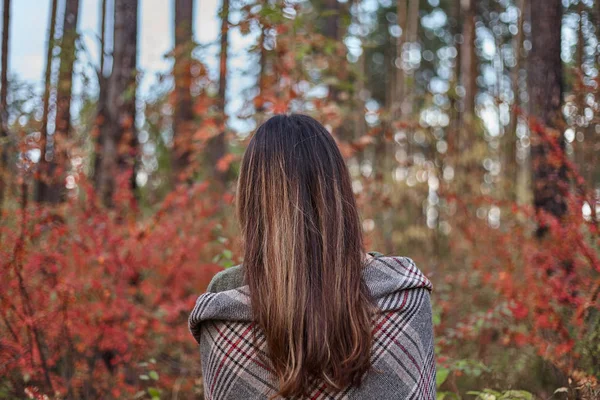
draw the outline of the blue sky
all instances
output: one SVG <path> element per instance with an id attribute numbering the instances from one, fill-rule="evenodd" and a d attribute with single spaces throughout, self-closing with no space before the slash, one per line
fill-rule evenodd
<path id="1" fill-rule="evenodd" d="M 10 52 L 9 56 L 10 70 L 22 79 L 33 81 L 43 79 L 45 53 L 48 30 L 50 0 L 13 0 L 11 11 Z M 169 68 L 169 64 L 162 57 L 172 46 L 172 0 L 140 0 L 139 17 L 139 67 L 146 72 L 164 71 Z M 195 38 L 201 43 L 208 43 L 217 39 L 219 26 L 217 15 L 219 4 L 218 0 L 203 0 L 197 2 L 195 9 Z M 79 30 L 90 53 L 94 57 L 94 61 L 98 62 L 98 44 L 100 0 L 81 0 Z M 59 1 L 59 13 L 62 7 L 63 1 Z"/>
<path id="2" fill-rule="evenodd" d="M 44 63 L 48 31 L 50 0 L 12 0 L 9 65 L 10 75 L 37 84 L 41 94 L 44 71 Z M 152 95 L 150 89 L 157 73 L 170 71 L 171 61 L 163 56 L 173 47 L 173 9 L 174 0 L 139 0 L 139 45 L 138 66 L 142 74 L 138 95 L 141 100 Z M 244 74 L 252 65 L 253 61 L 246 50 L 255 42 L 256 32 L 243 37 L 235 27 L 230 31 L 229 44 L 229 73 L 227 96 L 227 111 L 230 117 L 230 127 L 240 131 L 247 131 L 253 127 L 246 125 L 234 117 L 247 100 L 243 95 L 243 90 L 254 84 L 254 77 L 250 74 Z M 212 77 L 216 80 L 218 76 L 218 62 L 220 21 L 217 16 L 220 6 L 221 0 L 195 0 L 194 28 L 196 42 L 207 46 L 201 53 L 202 61 L 208 65 Z M 79 64 L 75 70 L 99 64 L 99 47 L 98 43 L 100 0 L 80 0 L 79 32 L 87 52 L 79 52 Z M 563 25 L 563 58 L 568 62 L 571 47 L 576 39 L 575 33 L 568 23 Z M 493 137 L 498 134 L 497 117 L 495 109 L 488 108 L 483 111 L 481 116 Z M 484 56 L 492 57 L 496 51 L 493 40 L 489 40 L 485 29 L 480 29 L 479 33 L 482 40 L 482 52 Z M 81 81 L 76 78 L 74 89 L 73 115 L 77 114 L 77 95 L 81 89 Z M 363 13 L 370 14 L 376 5 L 376 1 L 363 2 Z M 422 19 L 424 24 L 439 17 L 440 11 Z M 64 7 L 64 0 L 59 0 L 59 20 L 63 20 L 60 12 Z M 239 20 L 239 13 L 232 12 L 231 21 Z"/>
<path id="3" fill-rule="evenodd" d="M 39 83 L 40 91 L 43 80 L 50 5 L 51 0 L 13 0 L 11 6 L 11 17 L 9 55 L 9 74 L 32 83 Z M 163 56 L 173 47 L 173 0 L 140 0 L 138 27 L 138 67 L 143 74 L 139 94 L 143 98 L 149 94 L 149 88 L 154 81 L 156 73 L 169 71 L 172 63 Z M 217 78 L 218 68 L 217 56 L 219 49 L 217 41 L 221 22 L 217 16 L 220 6 L 220 0 L 197 0 L 195 4 L 194 18 L 195 38 L 199 44 L 210 45 L 202 54 L 203 60 L 209 67 L 212 76 Z M 245 50 L 253 41 L 253 35 L 244 38 L 236 29 L 232 29 L 230 36 L 230 70 L 235 79 L 229 79 L 228 98 L 228 110 L 234 114 L 242 105 L 243 100 L 237 94 L 246 87 L 252 84 L 252 80 L 238 73 L 248 65 L 248 56 Z M 80 0 L 79 31 L 87 52 L 78 54 L 81 66 L 99 64 L 99 45 L 98 41 L 99 29 L 100 0 Z M 61 11 L 64 6 L 64 0 L 59 0 L 59 11 L 58 20 L 62 20 Z M 80 82 L 75 82 L 75 95 L 81 88 Z"/>

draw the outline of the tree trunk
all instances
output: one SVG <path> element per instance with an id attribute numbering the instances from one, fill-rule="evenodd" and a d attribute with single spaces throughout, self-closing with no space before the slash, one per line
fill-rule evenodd
<path id="1" fill-rule="evenodd" d="M 460 60 L 459 69 L 459 77 L 462 93 L 457 93 L 462 96 L 459 104 L 458 121 L 458 128 L 455 139 L 456 149 L 455 156 L 455 182 L 458 191 L 474 191 L 473 185 L 481 178 L 473 173 L 480 170 L 479 165 L 468 152 L 476 140 L 474 123 L 475 109 L 475 99 L 477 92 L 477 58 L 475 50 L 475 41 L 476 35 L 475 28 L 476 8 L 477 0 L 461 0 L 460 7 L 462 30 L 462 40 L 459 51 Z"/>
<path id="2" fill-rule="evenodd" d="M 575 94 L 575 104 L 577 108 L 577 114 L 582 117 L 585 117 L 586 99 L 588 93 L 588 89 L 584 82 L 585 73 L 583 70 L 585 49 L 584 22 L 583 24 L 584 12 L 584 4 L 580 1 L 577 7 L 577 12 L 579 19 L 577 33 L 577 40 L 574 59 L 575 77 L 573 86 L 573 90 Z M 588 135 L 586 133 L 586 128 L 592 127 L 589 123 L 587 127 L 581 126 L 575 126 L 575 139 L 572 144 L 574 154 L 573 158 L 582 176 L 586 176 L 588 170 L 593 165 L 586 165 L 585 159 L 586 147 L 585 139 Z M 579 140 L 580 134 L 584 134 L 584 140 Z"/>
<path id="3" fill-rule="evenodd" d="M 401 34 L 396 41 L 396 54 L 395 67 L 396 74 L 395 81 L 394 96 L 392 108 L 392 116 L 394 119 L 402 117 L 403 113 L 402 109 L 405 93 L 405 85 L 404 81 L 405 77 L 402 61 L 403 48 L 407 35 L 407 0 L 397 0 L 397 22 L 401 30 Z"/>
<path id="4" fill-rule="evenodd" d="M 409 0 L 408 7 L 408 18 L 406 22 L 407 32 L 406 41 L 411 42 L 415 42 L 418 40 L 419 16 L 420 0 Z"/>
<path id="5" fill-rule="evenodd" d="M 339 19 L 340 21 L 340 3 L 336 0 L 324 0 L 325 4 L 325 11 L 326 15 L 324 21 L 323 34 L 327 37 L 331 39 L 337 40 L 339 38 L 340 28 Z"/>
<path id="6" fill-rule="evenodd" d="M 407 30 L 402 34 L 405 35 L 405 43 L 415 43 L 418 41 L 419 21 L 419 16 L 420 0 L 409 0 L 408 4 L 407 19 L 405 25 Z M 414 77 L 415 71 L 409 70 L 409 77 L 403 76 L 403 93 L 401 109 L 403 115 L 412 115 L 414 107 L 415 84 Z"/>
<path id="7" fill-rule="evenodd" d="M 79 9 L 79 0 L 66 0 L 63 28 L 63 34 L 61 42 L 61 48 L 59 76 L 57 91 L 57 104 L 56 127 L 57 133 L 68 137 L 71 129 L 70 118 L 71 95 L 72 87 L 73 68 L 76 57 L 76 48 L 77 28 Z"/>
<path id="8" fill-rule="evenodd" d="M 267 67 L 267 50 L 265 46 L 266 38 L 266 33 L 267 27 L 261 22 L 261 31 L 258 44 L 260 52 L 259 53 L 259 67 L 258 86 L 259 92 L 258 97 L 258 101 L 255 100 L 256 107 L 256 111 L 261 114 L 265 109 L 264 105 L 265 101 L 264 97 L 266 92 L 267 85 L 266 81 Z"/>
<path id="9" fill-rule="evenodd" d="M 517 182 L 519 169 L 516 154 L 517 142 L 518 108 L 520 104 L 519 98 L 520 96 L 520 86 L 519 81 L 520 75 L 522 46 L 524 37 L 523 26 L 525 10 L 525 0 L 518 0 L 517 6 L 519 11 L 518 27 L 518 31 L 513 40 L 513 50 L 515 58 L 515 63 L 511 71 L 511 83 L 514 100 L 508 128 L 505 132 L 506 137 L 505 140 L 505 178 L 507 182 L 507 189 L 509 193 L 509 198 L 513 201 L 517 199 Z"/>
<path id="10" fill-rule="evenodd" d="M 107 4 L 107 0 L 101 0 L 100 9 L 100 60 L 99 73 L 101 80 L 104 76 L 104 73 L 106 45 L 105 40 L 106 42 L 106 22 Z"/>
<path id="11" fill-rule="evenodd" d="M 9 145 L 8 122 L 8 104 L 7 100 L 8 90 L 8 62 L 9 42 L 10 20 L 10 0 L 3 0 L 2 47 L 0 89 L 0 145 L 1 149 L 0 158 L 0 216 L 2 212 L 4 200 L 7 184 L 6 184 L 8 165 L 8 149 Z"/>
<path id="12" fill-rule="evenodd" d="M 456 166 L 459 155 L 457 148 L 459 143 L 458 138 L 460 130 L 460 117 L 459 106 L 460 102 L 456 95 L 450 96 L 450 123 L 447 138 L 448 147 L 447 156 L 447 165 Z M 460 32 L 461 23 L 460 19 L 461 15 L 460 4 L 458 1 L 453 1 L 450 6 L 449 13 L 449 30 L 453 38 L 457 53 L 451 79 L 455 88 L 459 84 L 460 76 L 460 46 L 456 45 L 455 39 Z"/>
<path id="13" fill-rule="evenodd" d="M 135 127 L 136 111 L 136 84 L 138 0 L 115 0 L 114 14 L 113 55 L 113 64 L 112 71 L 106 82 L 106 94 L 100 107 L 99 124 L 99 144 L 96 177 L 97 192 L 105 205 L 109 207 L 113 206 L 113 196 L 117 188 L 117 178 L 129 175 L 130 188 L 135 189 L 135 163 L 137 148 L 137 136 Z"/>
<path id="14" fill-rule="evenodd" d="M 463 97 L 461 117 L 461 126 L 464 134 L 459 136 L 461 150 L 469 141 L 468 135 L 466 134 L 469 130 L 465 125 L 469 126 L 473 121 L 475 110 L 475 98 L 477 90 L 476 82 L 477 74 L 477 61 L 475 51 L 475 27 L 476 5 L 475 0 L 461 0 L 461 13 L 463 16 L 463 25 L 461 49 L 460 50 L 461 55 L 460 64 L 460 81 L 463 88 Z"/>
<path id="15" fill-rule="evenodd" d="M 71 125 L 70 121 L 71 117 L 70 113 L 73 72 L 73 68 L 76 57 L 76 50 L 77 28 L 79 9 L 79 0 L 66 0 L 65 10 L 63 22 L 63 35 L 61 41 L 61 48 L 59 74 L 57 87 L 56 114 L 56 128 L 53 136 L 54 142 L 54 156 L 50 166 L 50 175 L 52 179 L 52 184 L 49 189 L 50 191 L 50 201 L 57 202 L 64 199 L 65 195 L 65 174 L 69 167 L 69 159 L 65 141 L 70 135 Z M 58 166 L 58 171 L 54 171 L 56 166 Z"/>
<path id="16" fill-rule="evenodd" d="M 324 12 L 325 16 L 323 20 L 322 32 L 325 37 L 333 41 L 338 41 L 340 33 L 340 3 L 336 0 L 324 0 Z M 328 85 L 328 97 L 331 101 L 336 102 L 338 95 L 338 88 L 334 85 Z"/>
<path id="17" fill-rule="evenodd" d="M 532 131 L 531 144 L 532 180 L 535 212 L 546 212 L 558 218 L 562 217 L 567 209 L 565 195 L 568 185 L 565 166 L 563 161 L 565 144 L 562 132 L 564 125 L 561 109 L 563 89 L 562 76 L 562 62 L 560 57 L 561 47 L 561 30 L 556 28 L 561 26 L 562 18 L 562 4 L 560 0 L 532 0 L 531 26 L 532 49 L 530 55 L 530 63 L 532 67 L 528 73 L 528 86 L 530 93 L 530 99 L 531 115 L 544 125 L 546 135 L 559 144 L 557 153 L 548 142 L 543 140 L 538 133 Z M 540 223 L 537 234 L 540 238 L 548 228 Z"/>
<path id="18" fill-rule="evenodd" d="M 228 43 L 229 23 L 229 9 L 230 5 L 229 0 L 223 0 L 221 13 L 220 56 L 219 81 L 217 102 L 218 102 L 220 133 L 209 141 L 206 149 L 207 153 L 207 159 L 210 168 L 212 168 L 213 179 L 223 183 L 226 178 L 226 171 L 219 167 L 219 160 L 225 155 L 226 149 L 225 134 L 227 119 L 225 110 L 226 100 L 227 78 Z"/>
<path id="19" fill-rule="evenodd" d="M 600 163 L 597 162 L 597 155 L 600 154 L 600 131 L 595 130 L 589 139 L 591 143 L 588 143 L 588 153 L 591 166 L 587 178 L 590 188 L 597 186 L 600 182 Z M 600 42 L 600 15 L 600 0 L 595 0 L 595 15 L 596 39 Z M 600 114 L 600 80 L 596 86 L 595 96 L 596 100 L 596 115 Z M 597 59 L 597 64 L 600 65 L 600 47 L 597 47 L 596 55 Z M 599 201 L 600 201 L 600 193 L 593 197 Z M 596 130 L 597 124 L 594 128 Z"/>
<path id="20" fill-rule="evenodd" d="M 50 164 L 50 160 L 47 156 L 48 128 L 48 121 L 50 110 L 50 99 L 54 40 L 56 24 L 57 6 L 58 0 L 51 0 L 51 14 L 49 24 L 49 30 L 46 59 L 45 82 L 44 81 L 43 112 L 40 133 L 40 158 L 38 164 L 38 169 L 36 177 L 34 199 L 38 202 L 47 202 L 50 198 L 50 187 L 49 182 L 52 177 L 49 176 Z"/>
<path id="21" fill-rule="evenodd" d="M 173 140 L 174 145 L 172 161 L 173 174 L 176 180 L 189 178 L 189 168 L 191 154 L 194 116 L 193 114 L 191 88 L 192 80 L 192 73 L 191 69 L 193 42 L 193 0 L 175 0 L 175 27 L 174 31 L 175 43 L 174 55 L 175 60 L 173 69 L 174 73 L 175 87 L 174 97 Z"/>
<path id="22" fill-rule="evenodd" d="M 3 24 L 2 39 L 1 72 L 2 72 L 0 85 L 0 105 L 4 114 L 7 110 L 8 78 L 8 60 L 9 42 L 10 20 L 10 14 L 11 0 L 3 0 Z"/>
<path id="23" fill-rule="evenodd" d="M 96 190 L 100 188 L 100 169 L 102 157 L 101 152 L 105 140 L 101 134 L 102 127 L 106 120 L 106 110 L 105 110 L 107 91 L 107 80 L 105 76 L 106 37 L 106 26 L 107 0 L 101 0 L 100 9 L 100 64 L 97 73 L 99 89 L 99 95 L 96 114 L 96 125 L 97 129 L 94 133 L 96 147 L 95 151 L 93 180 Z"/>

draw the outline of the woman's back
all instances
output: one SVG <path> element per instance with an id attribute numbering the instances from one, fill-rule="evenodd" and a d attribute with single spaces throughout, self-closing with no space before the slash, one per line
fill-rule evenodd
<path id="1" fill-rule="evenodd" d="M 418 269 L 411 259 L 403 257 L 376 257 L 369 261 L 363 272 L 363 278 L 379 309 L 372 318 L 373 345 L 371 352 L 371 368 L 366 374 L 360 387 L 347 387 L 340 390 L 331 390 L 324 381 L 314 382 L 307 391 L 309 399 L 435 399 L 435 366 L 431 308 L 429 294 L 432 284 Z M 232 288 L 243 282 L 243 266 L 235 266 L 214 278 L 207 293 L 199 297 L 189 320 L 190 329 L 200 346 L 205 395 L 206 399 L 258 399 L 267 398 L 277 393 L 277 383 L 271 371 L 262 333 L 252 324 L 252 313 L 247 284 Z M 254 343 L 252 334 L 257 336 Z"/>
<path id="2" fill-rule="evenodd" d="M 368 257 L 364 251 L 362 229 L 348 169 L 333 137 L 320 123 L 305 115 L 277 115 L 262 124 L 251 139 L 242 159 L 236 197 L 237 212 L 244 249 L 243 267 L 218 277 L 211 288 L 219 286 L 219 280 L 230 281 L 239 287 L 201 296 L 190 319 L 190 327 L 200 345 L 206 392 L 209 399 L 282 397 L 287 398 L 435 398 L 433 384 L 435 373 L 429 297 L 430 283 L 407 258 Z"/>

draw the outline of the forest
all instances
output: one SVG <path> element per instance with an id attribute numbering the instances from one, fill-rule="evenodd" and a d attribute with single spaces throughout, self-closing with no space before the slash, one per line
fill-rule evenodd
<path id="1" fill-rule="evenodd" d="M 323 123 L 335 138 L 350 168 L 368 250 L 411 257 L 431 280 L 436 340 L 438 399 L 600 399 L 600 0 L 219 0 L 210 24 L 199 23 L 197 14 L 210 0 L 167 0 L 169 12 L 160 14 L 169 27 L 169 50 L 162 54 L 167 71 L 145 71 L 140 65 L 143 38 L 139 24 L 149 0 L 36 0 L 27 4 L 48 7 L 43 26 L 13 16 L 24 0 L 2 0 L 0 111 L 0 399 L 180 399 L 203 398 L 199 351 L 186 326 L 189 313 L 215 272 L 242 262 L 238 229 L 233 210 L 239 161 L 254 129 L 271 115 L 289 112 L 309 114 Z M 21 51 L 13 34 L 16 23 L 44 36 L 41 81 L 32 81 L 13 68 Z M 95 35 L 80 27 L 91 15 L 98 27 Z M 212 29 L 210 42 L 199 43 L 198 36 Z"/>

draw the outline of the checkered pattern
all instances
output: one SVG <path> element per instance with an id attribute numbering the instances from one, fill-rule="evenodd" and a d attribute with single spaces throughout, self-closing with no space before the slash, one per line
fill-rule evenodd
<path id="1" fill-rule="evenodd" d="M 436 398 L 434 349 L 430 297 L 431 284 L 410 259 L 402 257 L 379 257 L 364 268 L 363 277 L 380 309 L 373 319 L 372 368 L 366 375 L 360 387 L 348 387 L 341 391 L 332 391 L 324 382 L 315 382 L 309 391 L 311 399 L 395 399 L 428 400 Z M 266 399 L 278 391 L 268 360 L 264 335 L 252 323 L 248 286 L 235 289 L 216 293 L 207 293 L 199 297 L 189 320 L 190 330 L 200 345 L 200 349 L 206 399 Z"/>

